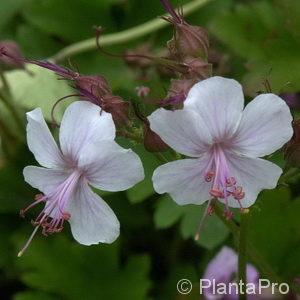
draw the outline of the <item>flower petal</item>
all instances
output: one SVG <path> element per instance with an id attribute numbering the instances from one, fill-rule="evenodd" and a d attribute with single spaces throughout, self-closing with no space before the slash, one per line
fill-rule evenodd
<path id="1" fill-rule="evenodd" d="M 224 246 L 219 252 L 210 262 L 207 267 L 203 276 L 203 278 L 213 281 L 211 280 L 215 279 L 216 283 L 220 283 L 221 282 L 225 283 L 229 283 L 231 280 L 233 276 L 232 275 L 237 272 L 238 264 L 238 257 L 237 255 L 231 248 Z M 207 297 L 210 295 L 206 295 Z M 218 299 L 218 297 L 215 298 Z"/>
<path id="2" fill-rule="evenodd" d="M 194 85 L 189 92 L 184 104 L 184 110 L 188 109 L 197 112 L 202 118 L 210 132 L 214 140 L 219 141 L 217 140 L 230 137 L 235 131 L 240 120 L 244 102 L 244 98 L 241 85 L 236 80 L 224 78 L 223 77 L 215 76 L 202 81 Z"/>
<path id="3" fill-rule="evenodd" d="M 61 123 L 60 132 L 60 143 L 63 154 L 73 160 L 77 161 L 80 151 L 85 144 L 96 141 L 105 140 L 113 140 L 115 137 L 115 126 L 111 114 L 102 111 L 100 107 L 87 101 L 78 101 L 71 104 L 66 110 Z"/>
<path id="4" fill-rule="evenodd" d="M 34 155 L 39 164 L 46 167 L 53 168 L 66 166 L 62 155 L 45 121 L 40 108 L 36 108 L 36 109 L 26 113 L 28 122 L 27 127 L 27 140 L 28 146 L 30 150 Z"/>
<path id="5" fill-rule="evenodd" d="M 248 156 L 257 157 L 263 156 L 274 152 L 286 143 L 291 137 L 293 132 L 291 124 L 292 118 L 290 111 L 284 100 L 273 94 L 261 94 L 247 105 L 243 113 L 241 121 L 237 130 L 234 135 L 233 142 L 235 151 L 236 151 Z"/>
<path id="6" fill-rule="evenodd" d="M 266 160 L 258 158 L 254 158 L 241 156 L 233 153 L 227 153 L 226 155 L 228 167 L 230 171 L 230 176 L 234 176 L 237 181 L 237 186 L 242 186 L 245 193 L 245 197 L 241 201 L 242 206 L 246 208 L 250 206 L 255 202 L 259 192 L 264 189 L 272 189 L 276 187 L 279 178 L 282 172 L 281 168 L 274 164 Z M 239 207 L 238 201 L 232 197 L 228 197 L 230 207 Z"/>
<path id="7" fill-rule="evenodd" d="M 119 229 L 120 225 L 118 220 L 111 208 L 96 194 L 88 187 L 87 181 L 83 179 L 80 181 L 73 197 L 69 202 L 67 209 L 71 216 L 70 220 L 71 230 L 74 238 L 80 243 L 84 245 L 89 245 L 101 243 L 111 243 L 115 241 L 119 235 Z"/>
<path id="8" fill-rule="evenodd" d="M 201 204 L 212 197 L 209 195 L 210 187 L 210 183 L 206 182 L 204 175 L 207 164 L 209 160 L 208 155 L 203 155 L 203 157 L 196 159 L 184 159 L 171 162 L 163 165 L 159 167 L 154 171 L 153 178 L 154 189 L 160 194 L 169 193 L 175 202 L 180 205 L 191 204 Z"/>
<path id="9" fill-rule="evenodd" d="M 89 183 L 99 189 L 107 191 L 119 191 L 128 189 L 144 178 L 144 172 L 142 163 L 138 155 L 131 150 L 122 148 L 115 141 L 103 141 L 98 143 L 91 143 L 86 145 L 81 152 L 78 164 L 80 169 L 82 169 Z"/>
<path id="10" fill-rule="evenodd" d="M 208 130 L 201 118 L 194 112 L 181 110 L 169 111 L 162 108 L 156 110 L 149 116 L 150 126 L 153 131 L 159 135 L 164 142 L 178 152 L 191 157 L 198 157 L 207 150 L 212 141 Z"/>
<path id="11" fill-rule="evenodd" d="M 41 191 L 45 194 L 53 190 L 64 181 L 67 179 L 72 172 L 72 170 L 55 170 L 38 167 L 32 166 L 28 166 L 24 168 L 23 173 L 26 182 L 30 184 L 31 186 L 40 190 Z"/>
<path id="12" fill-rule="evenodd" d="M 220 283 L 228 285 L 231 282 L 235 282 L 233 279 L 238 272 L 238 257 L 236 253 L 231 249 L 225 246 L 219 251 L 219 252 L 211 261 L 208 265 L 202 278 L 211 281 L 209 282 L 215 281 L 215 285 Z M 215 293 L 213 286 L 212 284 L 210 287 L 204 290 L 205 299 L 210 300 L 226 299 L 227 300 L 234 300 L 238 299 L 238 290 L 236 289 L 236 285 L 233 285 L 230 290 L 227 291 L 229 292 L 224 298 L 221 293 Z M 247 283 L 252 283 L 258 288 L 259 273 L 253 265 L 247 264 L 246 268 L 247 276 Z M 254 295 L 249 295 L 248 299 L 259 299 Z"/>

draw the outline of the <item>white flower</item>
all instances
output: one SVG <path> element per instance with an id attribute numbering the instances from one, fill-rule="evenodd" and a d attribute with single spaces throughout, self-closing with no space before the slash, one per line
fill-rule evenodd
<path id="1" fill-rule="evenodd" d="M 270 189 L 275 188 L 282 171 L 279 167 L 268 161 L 258 158 L 274 152 L 289 140 L 292 136 L 291 115 L 288 107 L 282 99 L 273 94 L 260 94 L 243 109 L 244 99 L 241 85 L 234 80 L 220 77 L 212 77 L 194 85 L 190 91 L 185 101 L 183 110 L 169 111 L 161 108 L 157 110 L 149 117 L 151 129 L 159 135 L 164 142 L 180 153 L 194 158 L 174 161 L 159 167 L 155 170 L 153 177 L 154 188 L 159 193 L 169 193 L 178 204 L 201 204 L 212 197 L 217 198 L 226 204 L 225 214 L 231 215 L 227 206 L 244 208 L 252 205 L 255 201 L 259 192 L 263 189 Z"/>
<path id="2" fill-rule="evenodd" d="M 38 195 L 37 200 L 22 212 L 22 215 L 31 207 L 41 202 L 45 202 L 45 207 L 34 222 L 37 226 L 32 236 L 33 236 L 39 226 L 43 227 L 44 234 L 62 231 L 64 220 L 69 220 L 74 238 L 81 244 L 88 245 L 100 243 L 111 243 L 119 236 L 119 223 L 114 213 L 102 199 L 90 189 L 89 184 L 99 189 L 107 191 L 119 191 L 128 189 L 144 178 L 144 174 L 142 164 L 138 156 L 131 150 L 124 149 L 114 142 L 115 134 L 115 127 L 111 114 L 101 111 L 100 107 L 89 102 L 79 101 L 71 104 L 66 110 L 61 123 L 59 139 L 61 144 L 59 149 L 50 132 L 39 108 L 27 113 L 28 124 L 27 129 L 27 137 L 28 145 L 38 162 L 46 168 L 30 166 L 25 167 L 24 172 L 25 181 L 34 187 L 42 191 L 44 195 Z M 24 251 L 32 238 L 31 237 L 25 246 Z"/>

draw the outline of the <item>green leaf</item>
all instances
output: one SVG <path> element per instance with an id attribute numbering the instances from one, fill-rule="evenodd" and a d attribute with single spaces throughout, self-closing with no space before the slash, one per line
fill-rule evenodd
<path id="1" fill-rule="evenodd" d="M 119 248 L 117 243 L 110 245 L 103 244 L 89 247 L 80 245 L 73 241 L 68 240 L 62 235 L 49 238 L 36 237 L 29 249 L 17 263 L 17 267 L 20 269 L 22 280 L 25 284 L 37 291 L 53 293 L 57 294 L 60 298 L 76 300 L 88 299 L 111 299 L 120 300 L 127 299 L 138 300 L 147 299 L 147 293 L 150 287 L 150 283 L 147 275 L 149 271 L 149 260 L 147 256 L 133 256 L 128 259 L 124 266 L 119 266 Z M 21 239 L 18 236 L 18 247 Z"/>
<path id="2" fill-rule="evenodd" d="M 155 193 L 153 188 L 152 179 L 153 171 L 161 164 L 153 154 L 148 152 L 140 145 L 135 145 L 137 146 L 132 147 L 132 150 L 138 154 L 142 161 L 144 167 L 145 175 L 145 179 L 127 191 L 127 195 L 129 199 L 132 203 L 135 203 L 143 201 L 147 198 L 151 196 Z"/>
<path id="3" fill-rule="evenodd" d="M 29 203 L 33 196 L 29 191 L 28 186 L 25 182 L 23 176 L 22 172 L 23 170 L 11 164 L 7 164 L 0 169 L 0 180 L 1 184 L 0 195 L 0 213 L 6 213 L 10 212 L 17 213 Z"/>
<path id="4" fill-rule="evenodd" d="M 39 107 L 42 109 L 44 115 L 47 120 L 51 120 L 51 110 L 55 102 L 60 98 L 74 93 L 68 85 L 66 81 L 57 79 L 58 77 L 54 72 L 34 65 L 28 65 L 26 68 L 30 73 L 20 70 L 16 70 L 8 72 L 6 74 L 15 102 L 20 105 L 29 110 Z M 55 115 L 58 121 L 63 114 L 65 107 L 71 102 L 67 100 L 58 105 L 55 111 Z"/>
<path id="5" fill-rule="evenodd" d="M 18 293 L 13 296 L 13 300 L 56 300 L 57 298 L 57 297 L 49 295 L 49 294 L 41 292 L 37 292 L 25 291 L 27 292 L 22 292 Z"/>
<path id="6" fill-rule="evenodd" d="M 194 238 L 205 209 L 205 204 L 199 206 L 197 205 L 192 205 L 178 206 L 168 195 L 164 195 L 159 201 L 157 205 L 154 217 L 154 221 L 157 228 L 166 228 L 171 226 L 180 220 L 180 231 L 183 239 Z M 196 243 L 208 249 L 212 249 L 220 245 L 228 237 L 229 231 L 219 219 L 216 215 L 206 217 L 203 228 L 201 230 L 200 236 Z"/>
<path id="7" fill-rule="evenodd" d="M 180 219 L 182 215 L 182 207 L 178 205 L 171 199 L 169 195 L 163 195 L 157 203 L 156 208 L 154 215 L 154 222 L 157 228 L 167 228 L 171 226 L 177 222 Z"/>
<path id="8" fill-rule="evenodd" d="M 15 1 L 7 0 L 1 0 L 0 19 L 0 28 L 7 24 L 6 23 L 10 21 L 11 18 L 21 11 L 23 7 L 33 0 L 13 0 Z"/>
<path id="9" fill-rule="evenodd" d="M 88 3 L 84 0 L 66 0 L 62 1 L 58 0 L 45 0 L 41 1 L 37 1 L 27 8 L 24 15 L 27 21 L 44 32 L 49 35 L 55 35 L 69 41 L 78 41 L 93 36 L 93 25 L 100 25 L 111 30 L 113 26 L 110 13 L 110 4 L 115 2 L 114 0 L 96 1 L 91 1 Z"/>
<path id="10" fill-rule="evenodd" d="M 196 243 L 210 250 L 218 246 L 223 243 L 228 236 L 229 231 L 216 215 L 207 216 L 204 222 L 204 224 L 200 232 L 200 236 Z M 187 207 L 181 223 L 181 233 L 184 238 L 194 238 L 198 228 L 200 221 L 203 216 L 206 204 L 200 206 L 190 205 Z"/>
<path id="11" fill-rule="evenodd" d="M 293 251 L 300 248 L 300 243 L 299 219 L 300 203 L 299 198 L 292 200 L 290 194 L 289 188 L 285 187 L 280 187 L 275 190 L 265 191 L 260 195 L 255 206 L 252 210 L 249 225 L 249 230 L 250 238 L 254 244 L 261 252 L 266 259 L 275 269 L 283 277 L 287 279 L 295 278 L 300 276 L 300 251 Z"/>

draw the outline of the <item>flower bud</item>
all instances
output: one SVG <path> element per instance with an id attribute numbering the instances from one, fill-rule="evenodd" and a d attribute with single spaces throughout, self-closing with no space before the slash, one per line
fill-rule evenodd
<path id="1" fill-rule="evenodd" d="M 200 27 L 190 25 L 184 22 L 185 23 L 175 23 L 175 31 L 174 36 L 172 40 L 168 42 L 168 47 L 172 55 L 179 58 L 181 60 L 188 56 L 199 57 L 203 59 L 207 59 L 208 53 L 209 43 L 208 36 L 205 30 Z"/>
<path id="2" fill-rule="evenodd" d="M 145 86 L 138 86 L 140 87 L 136 87 L 135 90 L 138 96 L 142 98 L 144 98 L 149 94 L 150 90 L 150 88 Z"/>
<path id="3" fill-rule="evenodd" d="M 129 103 L 123 100 L 121 97 L 112 95 L 111 94 L 103 97 L 102 100 L 101 108 L 105 111 L 112 114 L 112 117 L 116 127 L 120 127 L 125 126 L 127 125 L 130 119 L 129 116 Z"/>
<path id="4" fill-rule="evenodd" d="M 139 57 L 140 55 L 149 56 L 150 50 L 150 43 L 145 43 L 140 45 L 136 48 L 137 49 L 131 50 L 132 49 L 127 50 L 125 55 L 124 58 L 125 61 L 128 66 L 134 68 L 145 69 L 151 66 L 152 64 L 151 60 L 147 59 L 142 59 L 144 58 Z M 138 54 L 136 57 L 135 55 L 138 53 Z M 132 57 L 129 56 L 132 55 Z"/>
<path id="5" fill-rule="evenodd" d="M 293 127 L 294 133 L 290 141 L 285 144 L 283 148 L 284 152 L 284 156 L 289 165 L 296 167 L 300 167 L 300 119 L 298 120 L 293 121 L 292 125 Z"/>
<path id="6" fill-rule="evenodd" d="M 206 62 L 199 58 L 187 57 L 184 62 L 188 67 L 188 72 L 183 76 L 187 79 L 201 80 L 206 79 L 212 76 L 212 66 L 211 64 Z"/>
<path id="7" fill-rule="evenodd" d="M 284 93 L 279 96 L 287 103 L 287 104 L 291 109 L 295 109 L 299 110 L 300 108 L 300 94 L 299 92 L 297 93 Z"/>
<path id="8" fill-rule="evenodd" d="M 19 69 L 24 69 L 24 63 L 20 61 L 9 58 L 8 56 L 0 55 L 0 69 L 6 70 Z M 3 49 L 9 54 L 16 57 L 20 57 L 21 55 L 21 50 L 17 43 L 13 41 L 5 40 L 7 41 L 0 41 L 0 49 Z"/>
<path id="9" fill-rule="evenodd" d="M 186 98 L 188 93 L 190 89 L 197 81 L 198 80 L 190 79 L 172 79 L 171 82 L 171 86 L 169 90 L 168 91 L 167 97 L 163 100 L 162 105 L 163 106 L 170 105 L 175 109 L 179 109 L 183 107 L 183 103 Z"/>
<path id="10" fill-rule="evenodd" d="M 75 87 L 79 88 L 87 91 L 97 98 L 101 98 L 106 95 L 111 93 L 107 80 L 102 76 L 99 75 L 95 76 L 81 76 L 81 75 L 75 78 L 74 77 Z"/>
<path id="11" fill-rule="evenodd" d="M 149 152 L 162 152 L 168 150 L 168 147 L 164 142 L 156 133 L 152 131 L 148 125 L 145 125 L 144 130 L 144 145 L 145 149 Z"/>

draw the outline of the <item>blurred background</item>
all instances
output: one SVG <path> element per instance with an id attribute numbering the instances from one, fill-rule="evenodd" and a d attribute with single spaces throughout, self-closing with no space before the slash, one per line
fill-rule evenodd
<path id="1" fill-rule="evenodd" d="M 56 80 L 57 76 L 40 68 L 29 66 L 27 72 L 16 70 L 4 72 L 13 95 L 11 106 L 0 103 L 0 126 L 1 146 L 0 169 L 0 298 L 18 300 L 91 299 L 136 300 L 201 299 L 196 288 L 190 295 L 180 295 L 176 289 L 177 281 L 186 277 L 194 283 L 199 281 L 208 263 L 224 244 L 234 248 L 233 238 L 228 229 L 216 216 L 210 216 L 207 220 L 200 239 L 196 243 L 193 238 L 204 208 L 191 205 L 178 207 L 168 196 L 155 194 L 152 187 L 151 175 L 160 162 L 140 145 L 130 144 L 125 139 L 119 138 L 119 144 L 132 147 L 141 157 L 146 171 L 146 179 L 128 191 L 117 193 L 98 192 L 116 212 L 121 224 L 121 235 L 113 245 L 82 246 L 75 242 L 67 225 L 62 233 L 46 237 L 41 234 L 36 235 L 29 249 L 20 259 L 16 255 L 31 233 L 33 228 L 30 222 L 39 212 L 39 207 L 29 212 L 25 219 L 19 218 L 19 211 L 30 203 L 37 192 L 23 181 L 22 170 L 27 165 L 37 165 L 27 148 L 24 129 L 25 112 L 40 106 L 49 121 L 51 108 L 58 98 L 73 93 L 66 82 Z M 266 90 L 266 79 L 274 93 L 284 94 L 296 119 L 299 114 L 300 68 L 300 0 L 207 0 L 205 4 L 187 16 L 186 20 L 191 24 L 204 27 L 209 32 L 211 47 L 209 58 L 214 67 L 214 73 L 242 81 L 246 96 L 250 98 Z M 144 1 L 136 0 L 0 0 L 0 40 L 13 40 L 20 46 L 23 57 L 31 59 L 49 59 L 67 46 L 94 37 L 93 25 L 102 25 L 105 34 L 120 32 L 161 16 L 165 11 L 159 0 Z M 300 276 L 300 201 L 299 176 L 288 179 L 275 190 L 262 192 L 251 210 L 249 235 L 252 241 L 276 272 L 288 283 Z M 163 99 L 170 84 L 170 73 L 149 64 L 123 62 L 121 58 L 107 57 L 95 48 L 55 62 L 72 67 L 87 75 L 102 75 L 107 78 L 114 93 L 128 100 L 137 98 L 135 88 L 142 85 L 150 88 L 149 99 Z M 167 41 L 172 37 L 172 26 L 167 26 L 144 36 L 122 43 L 103 47 L 109 52 L 121 54 L 130 51 L 136 53 L 164 56 Z M 284 167 L 283 155 L 279 151 L 269 159 Z M 193 1 L 181 0 L 172 0 L 175 7 Z M 61 104 L 55 113 L 59 120 L 65 106 Z M 146 114 L 155 106 L 141 104 Z M 11 116 L 11 111 L 22 117 L 19 123 Z"/>

